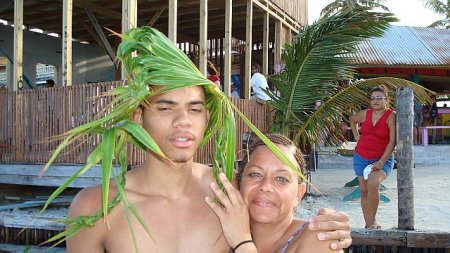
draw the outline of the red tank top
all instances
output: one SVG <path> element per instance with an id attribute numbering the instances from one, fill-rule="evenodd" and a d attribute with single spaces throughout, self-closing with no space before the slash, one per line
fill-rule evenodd
<path id="1" fill-rule="evenodd" d="M 366 113 L 365 121 L 361 122 L 361 135 L 356 147 L 355 151 L 365 159 L 367 160 L 378 159 L 382 156 L 389 142 L 389 128 L 387 122 L 388 116 L 394 111 L 388 108 L 375 125 L 372 124 L 372 120 L 373 110 L 369 108 Z"/>

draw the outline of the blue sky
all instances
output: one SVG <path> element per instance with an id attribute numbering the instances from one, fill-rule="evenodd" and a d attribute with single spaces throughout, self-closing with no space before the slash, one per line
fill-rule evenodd
<path id="1" fill-rule="evenodd" d="M 443 18 L 429 10 L 424 8 L 423 0 L 387 0 L 383 4 L 389 8 L 391 12 L 395 14 L 400 21 L 393 24 L 396 24 L 394 25 L 425 27 L 437 20 L 442 19 Z M 334 0 L 308 0 L 308 18 L 310 24 L 319 17 L 320 12 L 325 6 Z"/>

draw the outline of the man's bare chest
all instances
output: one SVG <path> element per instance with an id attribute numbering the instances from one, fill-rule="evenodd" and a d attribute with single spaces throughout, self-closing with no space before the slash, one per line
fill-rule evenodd
<path id="1" fill-rule="evenodd" d="M 155 201 L 152 205 L 140 203 L 135 207 L 138 212 L 139 218 L 130 210 L 128 212 L 129 218 L 126 217 L 127 213 L 123 207 L 110 214 L 110 229 L 105 241 L 105 246 L 109 252 L 131 252 L 134 247 L 134 240 L 140 252 L 228 252 L 228 247 L 223 237 L 220 222 L 207 205 L 200 202 L 193 201 L 190 205 L 179 203 L 173 203 L 161 201 Z"/>

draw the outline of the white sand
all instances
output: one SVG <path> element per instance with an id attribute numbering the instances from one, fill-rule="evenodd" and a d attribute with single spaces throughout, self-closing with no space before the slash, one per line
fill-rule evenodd
<path id="1" fill-rule="evenodd" d="M 439 165 L 429 166 L 419 165 L 414 169 L 415 223 L 415 229 L 420 230 L 450 232 L 450 165 Z M 304 218 L 314 215 L 320 207 L 331 207 L 339 211 L 344 211 L 348 213 L 350 217 L 352 227 L 361 228 L 365 226 L 359 200 L 349 202 L 343 201 L 343 197 L 353 191 L 355 187 L 344 187 L 345 183 L 351 180 L 355 177 L 353 170 L 350 166 L 344 166 L 340 165 L 335 169 L 318 169 L 312 173 L 312 182 L 325 196 L 309 196 L 300 203 L 299 213 L 299 217 Z M 394 170 L 383 184 L 387 189 L 381 192 L 390 198 L 390 203 L 380 202 L 377 215 L 377 222 L 385 229 L 397 227 L 398 198 L 397 191 L 397 170 Z M 318 192 L 312 191 L 313 195 Z"/>

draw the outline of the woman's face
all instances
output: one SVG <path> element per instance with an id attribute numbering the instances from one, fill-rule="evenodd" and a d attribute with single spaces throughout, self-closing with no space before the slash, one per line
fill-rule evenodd
<path id="1" fill-rule="evenodd" d="M 250 156 L 250 158 L 242 174 L 241 185 L 240 190 L 243 196 L 245 204 L 247 204 L 252 222 L 265 223 L 269 223 L 278 222 L 282 220 L 293 218 L 293 209 L 297 206 L 305 192 L 306 187 L 304 183 L 299 184 L 298 175 L 287 166 L 283 164 L 270 149 L 265 146 L 259 146 Z M 293 150 L 284 146 L 278 145 L 282 152 L 286 154 L 294 164 L 297 164 L 293 155 Z"/>
<path id="2" fill-rule="evenodd" d="M 371 98 L 370 96 L 371 104 L 371 108 L 375 110 L 385 110 L 383 109 L 387 108 L 387 98 L 384 93 L 379 91 L 376 91 L 371 93 Z"/>

